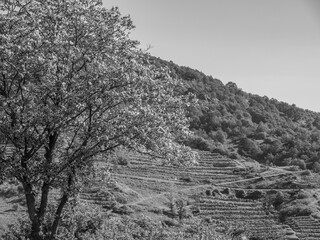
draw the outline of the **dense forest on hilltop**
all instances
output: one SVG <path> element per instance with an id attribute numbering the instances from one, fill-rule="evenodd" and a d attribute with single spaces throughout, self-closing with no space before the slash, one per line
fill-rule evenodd
<path id="1" fill-rule="evenodd" d="M 309 110 L 305 110 L 281 101 L 244 92 L 235 83 L 231 82 L 224 84 L 219 80 L 205 74 L 199 71 L 157 58 L 150 56 L 149 61 L 160 68 L 169 68 L 172 76 L 183 80 L 181 88 L 176 90 L 181 94 L 193 93 L 198 98 L 198 104 L 188 108 L 188 117 L 191 119 L 190 128 L 196 135 L 185 143 L 192 147 L 200 149 L 213 151 L 228 155 L 233 158 L 246 157 L 254 159 L 261 163 L 274 164 L 280 166 L 296 166 L 302 169 L 311 169 L 316 172 L 320 172 L 320 114 Z"/>

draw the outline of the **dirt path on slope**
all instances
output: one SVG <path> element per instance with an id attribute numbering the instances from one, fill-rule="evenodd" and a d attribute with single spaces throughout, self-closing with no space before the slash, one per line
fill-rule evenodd
<path id="1" fill-rule="evenodd" d="M 174 184 L 180 183 L 184 183 L 183 181 L 175 180 L 169 180 L 156 178 L 146 177 L 130 175 L 114 173 L 112 173 L 112 175 L 120 177 L 131 178 L 139 179 L 141 180 L 152 181 L 168 183 L 176 183 Z"/>
<path id="2" fill-rule="evenodd" d="M 230 184 L 238 183 L 243 182 L 248 182 L 248 181 L 260 179 L 262 177 L 254 177 L 252 178 L 246 179 L 233 181 L 215 184 L 211 183 L 212 184 L 206 184 L 193 186 L 178 190 L 175 190 L 175 193 L 180 192 L 180 193 L 185 192 L 191 191 L 192 190 L 196 190 L 201 188 L 214 187 L 218 187 Z M 165 192 L 158 194 L 151 195 L 147 197 L 140 198 L 140 199 L 130 203 L 127 204 L 129 205 L 136 205 L 152 199 L 157 198 L 164 197 L 164 196 L 172 194 L 169 190 L 168 192 Z M 284 172 L 267 176 L 264 177 L 264 178 L 280 176 L 281 175 L 287 174 L 287 172 Z M 252 189 L 255 190 L 293 190 L 291 189 Z M 137 177 L 139 179 L 145 180 L 149 179 L 154 180 L 157 178 Z M 175 181 L 165 180 L 164 181 L 172 183 L 176 183 Z M 242 189 L 244 188 L 240 188 L 238 189 Z M 162 179 L 159 180 L 162 181 Z M 232 188 L 235 189 L 237 188 Z"/>
<path id="3" fill-rule="evenodd" d="M 171 190 L 160 194 L 157 194 L 151 195 L 147 197 L 140 198 L 140 199 L 133 202 L 126 204 L 129 205 L 137 205 L 146 201 L 149 200 L 156 198 L 164 197 L 164 196 L 172 194 Z M 174 190 L 176 191 L 173 193 L 181 192 L 179 193 L 185 192 L 192 191 L 190 190 L 195 190 L 199 189 L 203 187 L 204 188 L 212 186 L 212 184 L 207 184 L 203 185 L 199 185 L 186 188 L 178 190 Z"/>

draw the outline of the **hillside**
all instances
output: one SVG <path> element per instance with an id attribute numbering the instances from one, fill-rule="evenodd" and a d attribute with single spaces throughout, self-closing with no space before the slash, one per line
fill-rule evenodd
<path id="1" fill-rule="evenodd" d="M 312 111 L 302 109 L 274 99 L 270 99 L 266 96 L 260 96 L 244 92 L 236 84 L 231 82 L 224 84 L 219 80 L 188 67 L 179 66 L 173 63 L 155 57 L 151 57 L 150 61 L 158 67 L 169 68 L 173 77 L 182 79 L 183 85 L 176 91 L 180 94 L 184 94 L 191 93 L 195 94 L 198 100 L 198 105 L 191 106 L 188 110 L 188 116 L 191 120 L 190 129 L 194 132 L 197 137 L 189 140 L 187 144 L 195 148 L 213 151 L 235 158 L 248 157 L 256 160 L 261 163 L 272 164 L 279 166 L 297 166 L 303 169 L 309 169 L 319 173 L 320 169 L 320 114 Z M 288 92 L 290 88 L 288 85 Z"/>
<path id="2" fill-rule="evenodd" d="M 105 219 L 112 222 L 133 221 L 125 229 L 132 234 L 147 234 L 134 239 L 146 239 L 151 229 L 160 229 L 164 234 L 161 239 L 180 239 L 173 236 L 185 239 L 194 239 L 205 230 L 213 236 L 224 235 L 226 239 L 230 239 L 234 236 L 245 236 L 249 239 L 296 239 L 305 240 L 318 239 L 320 235 L 320 214 L 318 203 L 320 196 L 319 191 L 319 178 L 318 174 L 302 171 L 290 171 L 279 167 L 270 168 L 253 161 L 236 160 L 225 157 L 219 154 L 203 151 L 199 151 L 200 159 L 197 165 L 189 167 L 163 165 L 161 160 L 126 151 L 119 151 L 112 158 L 110 164 L 104 161 L 96 163 L 96 168 L 103 170 L 108 168 L 111 175 L 97 175 L 94 181 L 86 183 L 78 197 L 78 202 L 88 208 L 95 209 Z M 1 207 L 0 220 L 2 229 L 7 229 L 6 223 L 14 223 L 18 216 L 22 216 L 25 206 L 17 185 L 12 181 L 1 186 Z"/>

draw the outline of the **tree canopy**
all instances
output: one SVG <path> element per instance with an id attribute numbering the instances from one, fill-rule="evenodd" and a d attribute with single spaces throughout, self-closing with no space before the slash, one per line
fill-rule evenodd
<path id="1" fill-rule="evenodd" d="M 184 159 L 188 161 L 196 157 L 190 149 L 177 144 L 175 140 L 182 139 L 189 134 L 185 112 L 187 101 L 176 95 L 174 91 L 180 82 L 170 77 L 167 68 L 160 68 L 149 64 L 147 55 L 137 47 L 137 42 L 130 39 L 129 34 L 133 27 L 131 19 L 120 14 L 118 8 L 106 9 L 102 7 L 102 2 L 98 0 L 4 0 L 0 2 L 0 135 L 2 139 L 0 162 L 2 178 L 16 178 L 23 185 L 31 227 L 30 235 L 32 239 L 54 239 L 65 205 L 69 201 L 84 170 L 90 168 L 95 157 L 109 152 L 120 145 L 143 152 L 152 153 L 164 156 L 169 161 Z M 50 224 L 44 228 L 44 219 L 47 213 L 49 193 L 53 188 L 60 189 L 61 196 Z"/>

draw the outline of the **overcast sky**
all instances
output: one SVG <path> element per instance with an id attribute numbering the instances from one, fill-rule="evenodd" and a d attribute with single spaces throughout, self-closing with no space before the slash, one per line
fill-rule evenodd
<path id="1" fill-rule="evenodd" d="M 320 112 L 320 0 L 103 0 L 105 7 L 118 6 L 122 14 L 130 15 L 136 27 L 130 36 L 134 39 L 139 40 L 143 49 L 151 44 L 150 54 L 167 60 L 171 60 L 177 64 L 197 69 L 225 83 L 232 81 L 245 91 L 294 104 L 300 107 Z"/>

